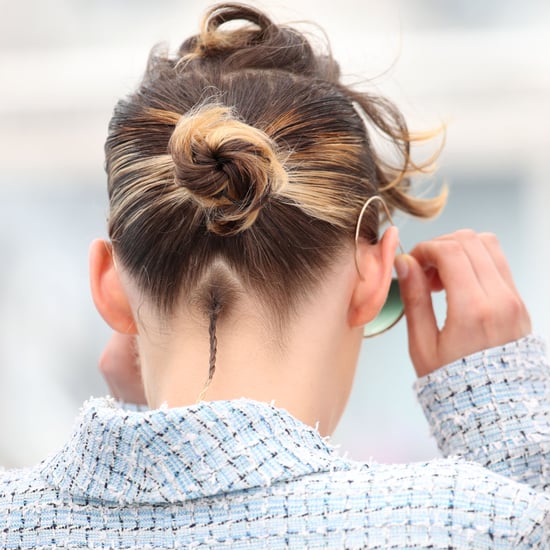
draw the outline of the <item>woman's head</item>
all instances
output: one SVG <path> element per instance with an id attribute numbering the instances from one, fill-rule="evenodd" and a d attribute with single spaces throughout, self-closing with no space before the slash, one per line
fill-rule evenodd
<path id="1" fill-rule="evenodd" d="M 207 281 L 212 266 L 223 264 L 251 291 L 257 293 L 282 315 L 319 279 L 344 245 L 351 243 L 359 211 L 368 196 L 381 192 L 389 206 L 422 216 L 433 214 L 440 206 L 439 202 L 421 201 L 408 197 L 409 135 L 401 115 L 386 100 L 352 91 L 339 83 L 338 64 L 326 54 L 316 54 L 303 35 L 288 27 L 277 26 L 255 9 L 227 4 L 211 10 L 205 17 L 201 33 L 183 43 L 176 57 L 153 52 L 145 76 L 137 91 L 117 105 L 110 126 L 106 149 L 110 201 L 109 232 L 117 255 L 143 292 L 166 313 L 171 313 L 181 296 Z M 402 165 L 392 170 L 376 156 L 364 124 L 364 117 L 402 151 Z M 378 220 L 373 216 L 363 225 L 365 238 L 376 240 Z M 224 30 L 224 23 L 243 19 L 248 23 L 237 30 Z"/>
<path id="2" fill-rule="evenodd" d="M 396 209 L 425 218 L 439 212 L 444 199 L 419 200 L 409 195 L 409 175 L 418 169 L 408 155 L 412 140 L 402 116 L 392 104 L 382 98 L 344 86 L 340 81 L 338 65 L 327 52 L 316 53 L 304 35 L 289 27 L 277 25 L 257 9 L 231 3 L 212 8 L 205 16 L 200 33 L 184 42 L 175 56 L 153 50 L 143 81 L 135 92 L 118 103 L 111 121 L 105 149 L 110 202 L 109 233 L 116 257 L 142 296 L 163 316 L 171 318 L 183 307 L 195 307 L 210 323 L 210 334 L 215 333 L 216 323 L 229 316 L 243 291 L 256 299 L 272 326 L 280 328 L 320 284 L 345 251 L 352 249 L 358 215 L 365 201 L 374 194 L 382 195 L 390 209 Z M 374 132 L 392 144 L 398 160 L 392 166 L 376 154 L 369 132 Z M 360 234 L 369 242 L 377 241 L 379 218 L 374 208 L 365 215 Z M 211 368 L 216 349 L 210 346 Z"/>

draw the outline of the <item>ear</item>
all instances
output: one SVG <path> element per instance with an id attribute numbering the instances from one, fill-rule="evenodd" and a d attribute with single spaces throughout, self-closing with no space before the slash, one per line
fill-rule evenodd
<path id="1" fill-rule="evenodd" d="M 383 307 L 387 297 L 392 277 L 392 271 L 399 239 L 396 226 L 391 226 L 386 231 L 380 241 L 373 245 L 361 240 L 357 243 L 355 252 L 358 270 L 354 290 L 352 296 L 348 317 L 351 326 L 359 326 L 364 325 L 374 319 Z"/>
<path id="2" fill-rule="evenodd" d="M 90 247 L 89 260 L 90 281 L 93 300 L 98 312 L 112 329 L 122 334 L 136 334 L 137 331 L 129 301 L 115 266 L 111 244 L 101 239 L 93 240 Z"/>

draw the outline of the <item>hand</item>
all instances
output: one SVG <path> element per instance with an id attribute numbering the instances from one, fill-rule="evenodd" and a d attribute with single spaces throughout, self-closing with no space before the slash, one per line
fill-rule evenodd
<path id="1" fill-rule="evenodd" d="M 400 280 L 400 286 L 407 321 L 410 355 L 418 376 L 423 376 L 451 362 L 478 351 L 507 343 L 529 334 L 531 330 L 530 318 L 524 304 L 515 287 L 509 267 L 496 237 L 492 234 L 463 230 L 417 245 L 411 252 L 396 259 L 396 267 Z M 443 328 L 438 328 L 432 305 L 431 293 L 440 290 L 446 291 L 447 314 Z"/>
<path id="2" fill-rule="evenodd" d="M 140 372 L 139 361 L 135 345 L 135 336 L 113 332 L 111 338 L 107 344 L 100 358 L 99 365 L 99 369 L 106 381 L 112 396 L 119 400 L 128 403 L 147 404 Z"/>

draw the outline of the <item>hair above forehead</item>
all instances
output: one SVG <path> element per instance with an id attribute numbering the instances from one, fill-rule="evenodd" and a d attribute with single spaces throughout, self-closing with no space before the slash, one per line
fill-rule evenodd
<path id="1" fill-rule="evenodd" d="M 260 297 L 276 317 L 285 317 L 322 277 L 344 246 L 352 243 L 358 214 L 367 197 L 380 193 L 390 206 L 424 218 L 439 212 L 445 198 L 417 199 L 409 194 L 409 175 L 419 169 L 410 159 L 410 145 L 413 140 L 401 115 L 392 104 L 381 98 L 352 90 L 338 82 L 338 64 L 326 53 L 317 54 L 303 35 L 291 28 L 274 24 L 265 14 L 251 7 L 228 3 L 211 9 L 203 21 L 201 33 L 185 41 L 175 57 L 153 51 L 145 77 L 135 93 L 117 103 L 105 147 L 110 201 L 109 233 L 119 259 L 143 291 L 164 313 L 171 313 L 184 291 L 186 296 L 207 287 L 208 273 L 224 264 L 234 282 Z M 370 141 L 367 126 L 374 128 L 390 141 L 401 159 L 395 166 L 379 158 Z M 376 240 L 379 217 L 374 209 L 366 215 L 361 235 Z M 224 23 L 245 20 L 245 24 L 225 30 Z"/>

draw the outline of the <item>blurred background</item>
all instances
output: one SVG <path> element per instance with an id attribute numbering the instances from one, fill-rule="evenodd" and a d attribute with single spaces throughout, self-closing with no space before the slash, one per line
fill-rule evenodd
<path id="1" fill-rule="evenodd" d="M 92 238 L 104 236 L 107 205 L 102 149 L 111 112 L 116 100 L 131 91 L 141 76 L 150 47 L 165 40 L 174 48 L 197 29 L 201 14 L 210 2 L 195 0 L 62 0 L 17 2 L 0 0 L 0 383 L 0 466 L 29 466 L 58 448 L 68 435 L 83 400 L 107 393 L 95 365 L 109 334 L 90 300 L 87 276 L 87 249 Z M 435 222 L 398 219 L 404 248 L 436 235 L 464 227 L 497 233 L 508 256 L 520 290 L 530 310 L 536 332 L 550 339 L 550 183 L 547 178 L 550 153 L 550 3 L 546 0 L 356 0 L 267 0 L 253 3 L 266 9 L 279 21 L 314 20 L 325 29 L 348 81 L 390 97 L 399 105 L 414 130 L 425 130 L 447 124 L 447 139 L 439 170 L 429 183 L 436 186 L 446 182 L 451 190 L 448 208 Z M 401 323 L 389 333 L 365 342 L 350 405 L 333 439 L 353 458 L 393 462 L 430 459 L 438 453 L 411 387 L 415 378 L 407 352 L 405 323 Z M 440 318 L 444 313 L 444 296 L 436 297 Z"/>

